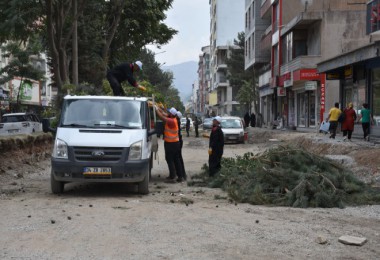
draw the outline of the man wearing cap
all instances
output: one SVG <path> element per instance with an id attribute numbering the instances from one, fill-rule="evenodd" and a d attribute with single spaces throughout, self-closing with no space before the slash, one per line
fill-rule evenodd
<path id="1" fill-rule="evenodd" d="M 220 126 L 221 120 L 221 116 L 217 116 L 213 118 L 213 124 L 210 136 L 209 143 L 209 173 L 210 177 L 214 176 L 221 168 L 221 159 L 223 154 L 224 142 L 224 135 L 222 130 Z"/>
<path id="2" fill-rule="evenodd" d="M 177 111 L 174 107 L 168 110 L 167 115 L 156 106 L 156 110 L 158 117 L 165 122 L 164 135 L 164 140 L 165 158 L 167 162 L 169 170 L 169 179 L 175 180 L 175 174 L 177 174 L 177 182 L 182 182 L 184 179 L 180 159 L 180 148 L 178 122 L 176 117 Z"/>
<path id="3" fill-rule="evenodd" d="M 146 88 L 138 84 L 134 77 L 133 78 L 133 73 L 136 71 L 141 71 L 142 69 L 142 63 L 141 61 L 137 61 L 133 63 L 123 63 L 115 67 L 107 72 L 107 79 L 109 82 L 115 96 L 125 96 L 125 93 L 121 85 L 122 82 L 127 80 L 131 85 L 145 92 Z"/>

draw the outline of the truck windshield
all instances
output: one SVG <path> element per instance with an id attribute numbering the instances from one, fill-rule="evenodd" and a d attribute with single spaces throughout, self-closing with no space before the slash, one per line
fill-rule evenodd
<path id="1" fill-rule="evenodd" d="M 62 117 L 61 126 L 76 126 L 94 128 L 117 128 L 140 129 L 143 127 L 142 112 L 142 102 L 138 101 L 128 100 L 93 99 L 92 99 L 69 99 L 65 101 L 62 112 Z"/>

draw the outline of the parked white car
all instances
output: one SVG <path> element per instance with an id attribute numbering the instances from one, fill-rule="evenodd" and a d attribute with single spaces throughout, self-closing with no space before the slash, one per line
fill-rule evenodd
<path id="1" fill-rule="evenodd" d="M 221 126 L 224 136 L 225 143 L 226 142 L 231 142 L 244 143 L 244 127 L 242 119 L 239 117 L 222 117 Z"/>
<path id="2" fill-rule="evenodd" d="M 1 120 L 0 127 L 0 135 L 4 135 L 25 134 L 30 134 L 36 132 L 42 132 L 42 123 L 36 115 L 32 113 L 9 113 L 3 115 Z"/>

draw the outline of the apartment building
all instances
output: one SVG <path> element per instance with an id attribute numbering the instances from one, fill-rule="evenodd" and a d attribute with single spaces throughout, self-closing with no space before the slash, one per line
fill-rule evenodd
<path id="1" fill-rule="evenodd" d="M 254 67 L 259 73 L 260 112 L 266 125 L 272 125 L 278 118 L 284 127 L 299 127 L 316 128 L 325 117 L 326 111 L 336 102 L 340 101 L 340 81 L 333 78 L 326 78 L 325 73 L 318 73 L 317 64 L 322 61 L 362 45 L 365 41 L 365 34 L 362 28 L 365 20 L 365 5 L 359 3 L 365 0 L 253 0 L 247 1 L 245 10 L 248 27 L 246 26 L 248 45 L 247 43 L 246 69 Z M 270 51 L 270 56 L 267 52 L 257 57 L 255 46 L 260 46 L 261 50 Z M 253 28 L 249 28 L 249 19 L 255 24 Z M 250 51 L 254 57 L 249 56 Z M 251 43 L 248 42 L 251 36 Z"/>
<path id="2" fill-rule="evenodd" d="M 208 92 L 210 88 L 210 46 L 205 46 L 201 48 L 202 53 L 203 54 L 199 55 L 198 68 L 197 72 L 198 74 L 198 82 L 199 88 L 196 94 L 198 101 L 195 112 L 199 117 L 204 117 L 209 115 L 208 98 Z"/>
<path id="3" fill-rule="evenodd" d="M 325 73 L 327 78 L 334 78 L 339 80 L 341 93 L 340 100 L 342 104 L 352 102 L 356 110 L 360 111 L 363 103 L 367 103 L 374 119 L 374 124 L 371 129 L 371 135 L 376 136 L 380 136 L 380 0 L 374 0 L 370 1 L 356 1 L 363 3 L 366 9 L 364 20 L 361 20 L 360 27 L 347 31 L 356 35 L 364 40 L 364 44 L 349 48 L 340 54 L 322 61 L 317 64 L 318 73 Z M 356 127 L 354 131 L 361 131 L 360 127 Z M 362 37 L 363 31 L 365 35 Z"/>
<path id="4" fill-rule="evenodd" d="M 228 73 L 228 68 L 226 62 L 231 48 L 237 48 L 233 44 L 233 40 L 237 38 L 239 32 L 244 31 L 244 4 L 243 0 L 209 0 L 210 8 L 210 70 L 211 82 L 209 90 L 209 109 L 210 114 L 223 115 L 235 115 L 239 113 L 239 104 L 235 99 L 234 94 L 235 92 L 230 85 L 227 77 Z"/>
<path id="5" fill-rule="evenodd" d="M 21 104 L 27 107 L 28 110 L 40 111 L 43 107 L 52 105 L 52 100 L 58 93 L 52 89 L 51 82 L 51 75 L 47 61 L 47 56 L 44 52 L 38 55 L 33 55 L 29 57 L 31 64 L 36 68 L 42 71 L 44 75 L 44 80 L 40 81 L 36 81 L 30 80 L 26 81 L 19 78 L 14 78 L 8 82 L 0 85 L 0 114 L 8 113 L 11 112 L 12 103 L 16 103 L 18 97 Z M 9 58 L 4 58 L 0 49 L 0 68 L 4 67 L 8 64 Z M 20 95 L 18 95 L 20 87 L 21 88 Z"/>

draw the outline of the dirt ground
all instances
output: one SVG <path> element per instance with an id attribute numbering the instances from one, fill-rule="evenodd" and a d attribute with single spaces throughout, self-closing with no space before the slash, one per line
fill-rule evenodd
<path id="1" fill-rule="evenodd" d="M 380 205 L 329 209 L 310 208 L 306 209 L 249 205 L 231 203 L 224 191 L 202 187 L 189 187 L 186 183 L 170 184 L 164 181 L 168 173 L 163 150 L 163 143 L 160 139 L 159 151 L 154 162 L 149 196 L 137 195 L 135 186 L 122 184 L 69 184 L 65 186 L 65 193 L 59 196 L 51 194 L 49 179 L 51 146 L 40 146 L 28 151 L 17 151 L 10 154 L 0 154 L 0 259 L 272 259 L 276 258 L 287 259 L 378 259 L 380 254 Z M 224 157 L 234 157 L 248 152 L 259 153 L 271 147 L 289 142 L 299 144 L 306 149 L 325 155 L 347 165 L 359 178 L 372 185 L 380 185 L 380 152 L 379 145 L 356 140 L 344 142 L 340 139 L 332 140 L 322 134 L 292 132 L 262 129 L 249 129 L 249 140 L 244 144 L 229 144 L 225 146 Z M 203 164 L 207 163 L 207 138 L 184 137 L 183 157 L 189 177 L 200 172 Z M 368 239 L 364 246 L 353 246 L 342 244 L 337 240 L 344 234 Z"/>

